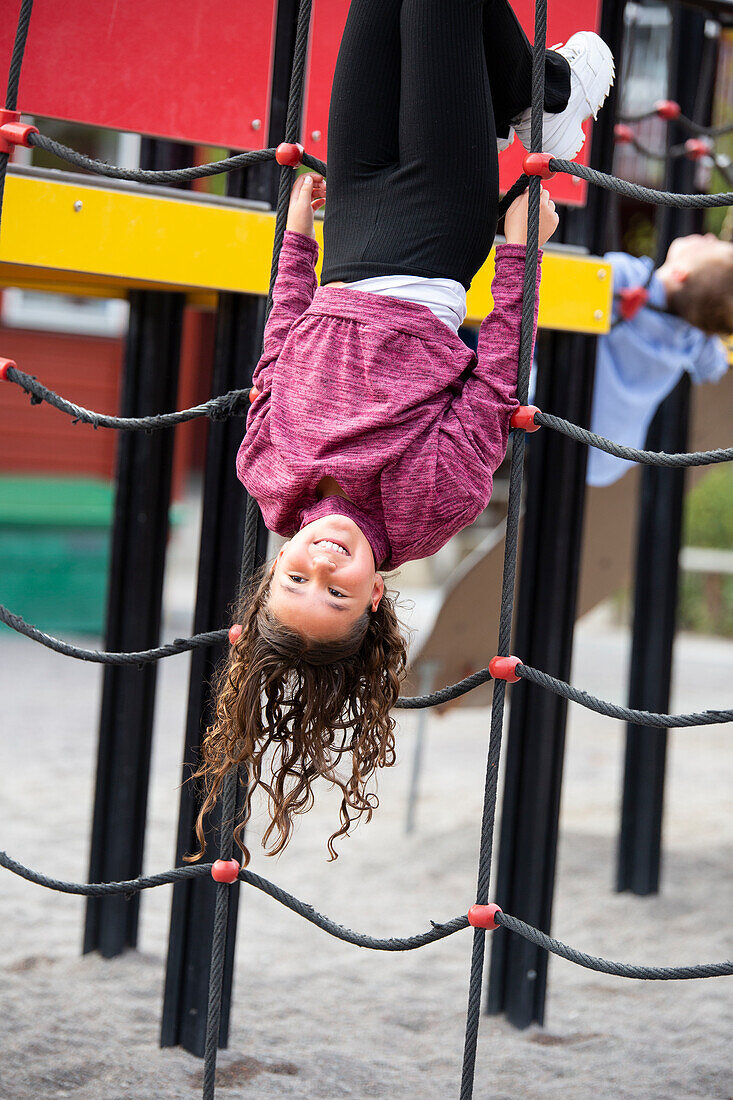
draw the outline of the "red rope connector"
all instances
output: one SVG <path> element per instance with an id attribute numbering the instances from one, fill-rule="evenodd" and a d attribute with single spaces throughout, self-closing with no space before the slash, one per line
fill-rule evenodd
<path id="1" fill-rule="evenodd" d="M 705 156 L 709 155 L 711 151 L 711 146 L 709 142 L 701 138 L 690 138 L 685 141 L 685 154 L 688 159 L 693 160 L 698 160 Z"/>
<path id="2" fill-rule="evenodd" d="M 648 288 L 641 286 L 622 288 L 619 292 L 619 310 L 621 317 L 625 320 L 631 320 L 648 301 L 649 295 Z"/>
<path id="3" fill-rule="evenodd" d="M 231 884 L 237 880 L 241 867 L 237 859 L 225 860 L 218 859 L 212 864 L 211 871 L 212 878 L 218 882 Z"/>
<path id="4" fill-rule="evenodd" d="M 275 157 L 276 161 L 281 165 L 295 168 L 301 165 L 304 152 L 304 147 L 299 143 L 287 143 L 285 142 L 278 145 L 276 150 Z"/>
<path id="5" fill-rule="evenodd" d="M 481 928 L 489 930 L 493 930 L 500 926 L 495 921 L 496 913 L 502 913 L 502 909 L 495 903 L 485 905 L 474 904 L 469 909 L 467 915 L 469 923 L 476 928 Z"/>
<path id="6" fill-rule="evenodd" d="M 39 133 L 38 128 L 29 124 L 20 123 L 20 112 L 0 108 L 0 153 L 9 154 L 14 146 L 19 145 L 29 146 L 28 136 L 32 133 Z"/>
<path id="7" fill-rule="evenodd" d="M 619 123 L 614 126 L 614 139 L 617 144 L 631 144 L 634 140 L 634 133 L 631 127 L 627 124 Z"/>
<path id="8" fill-rule="evenodd" d="M 260 392 L 256 386 L 252 386 L 249 392 L 249 399 L 250 403 L 254 403 L 254 402 L 260 394 Z"/>
<path id="9" fill-rule="evenodd" d="M 524 157 L 523 164 L 523 170 L 527 175 L 534 176 L 538 176 L 544 180 L 549 180 L 556 174 L 549 167 L 549 163 L 552 158 L 552 154 L 546 153 L 529 153 Z"/>
<path id="10" fill-rule="evenodd" d="M 16 362 L 10 359 L 0 358 L 0 380 L 7 380 L 7 376 L 9 368 L 18 368 Z"/>
<path id="11" fill-rule="evenodd" d="M 511 683 L 519 682 L 520 677 L 516 673 L 517 666 L 522 663 L 518 657 L 509 655 L 511 656 L 494 656 L 489 663 L 489 671 L 493 679 L 501 679 Z"/>
<path id="12" fill-rule="evenodd" d="M 681 111 L 680 105 L 675 100 L 660 100 L 655 103 L 654 108 L 658 116 L 663 119 L 670 121 L 679 118 Z"/>
<path id="13" fill-rule="evenodd" d="M 510 420 L 510 426 L 514 429 L 521 429 L 530 432 L 536 431 L 540 428 L 540 424 L 535 423 L 534 418 L 536 414 L 542 412 L 539 408 L 533 405 L 524 406 L 520 405 L 513 413 Z"/>
<path id="14" fill-rule="evenodd" d="M 233 646 L 236 642 L 242 634 L 243 628 L 241 624 L 233 624 L 230 628 L 228 634 L 229 641 Z"/>

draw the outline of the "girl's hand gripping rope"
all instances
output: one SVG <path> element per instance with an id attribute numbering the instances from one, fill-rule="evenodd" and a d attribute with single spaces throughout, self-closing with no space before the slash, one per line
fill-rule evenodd
<path id="1" fill-rule="evenodd" d="M 326 193 L 326 182 L 323 176 L 309 173 L 298 177 L 295 181 L 292 189 L 286 228 L 315 239 L 314 220 L 314 211 L 325 205 Z"/>
<path id="2" fill-rule="evenodd" d="M 510 206 L 505 216 L 505 236 L 507 243 L 525 245 L 527 240 L 528 191 L 524 191 Z M 542 247 L 553 234 L 558 225 L 559 217 L 555 209 L 555 204 L 551 199 L 546 188 L 541 188 L 539 227 L 539 246 Z"/>

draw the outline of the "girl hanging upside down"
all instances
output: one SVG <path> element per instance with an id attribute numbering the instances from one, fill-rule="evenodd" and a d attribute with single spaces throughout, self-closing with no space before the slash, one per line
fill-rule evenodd
<path id="1" fill-rule="evenodd" d="M 504 458 L 516 391 L 527 214 L 527 195 L 518 198 L 505 217 L 506 243 L 497 247 L 493 311 L 481 324 L 477 357 L 456 334 L 466 315 L 466 291 L 489 254 L 496 231 L 499 194 L 498 152 L 517 136 L 529 147 L 531 48 L 507 0 L 352 0 L 337 62 L 330 107 L 322 285 L 317 287 L 313 210 L 325 200 L 325 181 L 313 174 L 295 181 L 262 358 L 253 376 L 257 392 L 237 460 L 238 476 L 260 505 L 267 527 L 290 539 L 242 595 L 234 619 L 243 627 L 221 676 L 215 721 L 204 739 L 199 770 L 207 794 L 196 827 L 203 849 L 203 818 L 217 800 L 225 774 L 237 765 L 247 789 L 236 837 L 248 860 L 242 832 L 258 785 L 269 797 L 271 821 L 262 841 L 273 855 L 286 847 L 295 816 L 313 805 L 312 783 L 320 777 L 341 789 L 340 827 L 329 839 L 328 848 L 363 814 L 368 821 L 378 798 L 366 788 L 375 768 L 395 763 L 393 708 L 406 664 L 405 641 L 381 572 L 432 554 L 486 509 L 494 472 Z M 544 151 L 570 160 L 584 143 L 581 123 L 602 105 L 613 78 L 612 54 L 595 34 L 580 31 L 565 46 L 545 52 Z M 542 190 L 539 244 L 551 237 L 558 221 L 552 201 Z"/>

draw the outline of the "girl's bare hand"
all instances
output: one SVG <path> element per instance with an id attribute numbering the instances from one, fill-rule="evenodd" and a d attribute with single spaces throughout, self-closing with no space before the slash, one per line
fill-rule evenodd
<path id="1" fill-rule="evenodd" d="M 508 209 L 505 218 L 505 235 L 507 243 L 526 245 L 527 236 L 528 192 L 526 191 L 517 198 Z M 544 245 L 553 234 L 558 225 L 559 217 L 555 209 L 555 204 L 550 197 L 547 189 L 541 187 L 539 223 L 539 246 Z"/>
<path id="2" fill-rule="evenodd" d="M 297 177 L 291 193 L 286 229 L 315 238 L 314 221 L 313 212 L 323 206 L 326 198 L 326 182 L 323 176 L 313 173 Z"/>

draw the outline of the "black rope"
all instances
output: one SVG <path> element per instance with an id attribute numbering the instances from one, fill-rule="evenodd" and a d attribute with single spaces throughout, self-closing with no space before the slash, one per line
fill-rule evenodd
<path id="1" fill-rule="evenodd" d="M 215 1091 L 215 1074 L 220 1031 L 223 981 L 230 893 L 230 884 L 218 881 L 216 889 L 214 923 L 212 937 L 204 1060 L 203 1089 L 203 1100 L 213 1100 Z M 236 805 L 237 769 L 229 770 L 224 783 L 221 806 L 220 859 L 229 861 L 232 857 L 233 845 L 233 829 L 231 823 L 234 817 Z"/>
<path id="2" fill-rule="evenodd" d="M 587 693 L 530 666 L 518 664 L 516 668 L 517 675 L 530 682 L 600 714 L 634 724 L 659 728 L 676 728 L 718 724 L 733 721 L 733 709 L 707 711 L 673 715 L 633 709 L 599 699 Z"/>
<path id="3" fill-rule="evenodd" d="M 637 136 L 632 134 L 630 141 L 623 143 L 628 144 L 642 155 L 649 159 L 667 162 L 670 158 L 675 159 L 686 156 L 688 152 L 686 144 L 682 143 L 670 146 L 668 150 L 659 150 L 653 149 L 640 140 Z M 712 155 L 712 149 L 709 154 Z"/>
<path id="4" fill-rule="evenodd" d="M 635 135 L 631 135 L 630 140 L 625 141 L 641 155 L 649 159 L 667 163 L 671 159 L 687 156 L 689 152 L 685 142 L 670 147 L 667 151 L 653 149 L 645 144 Z M 733 173 L 730 168 L 730 163 L 727 157 L 723 157 L 711 147 L 706 154 L 711 160 L 717 170 L 721 173 L 728 184 L 733 186 Z"/>
<path id="5" fill-rule="evenodd" d="M 217 889 L 214 932 L 212 943 L 204 1074 L 203 1100 L 213 1100 L 215 1088 L 215 1074 L 221 1012 L 221 995 L 223 980 L 229 895 L 227 886 L 220 884 Z M 285 142 L 294 143 L 299 138 L 303 111 L 306 64 L 311 20 L 312 0 L 300 0 L 299 4 L 285 128 Z M 286 225 L 294 170 L 287 166 L 281 166 L 269 290 L 265 315 L 266 322 L 272 308 L 274 288 Z M 247 495 L 243 552 L 240 574 L 243 581 L 248 580 L 255 571 L 259 508 L 255 498 Z M 221 851 L 231 853 L 232 849 L 239 767 L 231 769 L 226 777 L 222 799 Z M 306 162 L 312 167 L 315 163 L 311 157 Z M 319 165 L 318 170 L 325 170 L 325 165 Z"/>
<path id="6" fill-rule="evenodd" d="M 391 952 L 414 950 L 445 938 L 470 926 L 467 916 L 461 914 L 446 922 L 432 922 L 430 930 L 407 937 L 378 938 L 346 928 L 255 872 L 242 868 L 238 875 L 239 880 L 255 888 L 335 938 L 366 949 Z M 650 980 L 688 979 L 732 975 L 732 962 L 697 964 L 681 967 L 654 967 L 612 962 L 577 950 L 500 910 L 495 916 L 495 922 L 547 950 L 581 966 L 616 976 Z M 122 896 L 129 898 L 143 890 L 210 875 L 211 863 L 183 866 L 160 873 L 120 882 L 88 884 L 55 879 L 26 867 L 0 850 L 0 866 L 25 880 L 57 892 L 91 897 Z M 225 882 L 217 886 L 227 893 L 229 887 Z"/>
<path id="7" fill-rule="evenodd" d="M 660 467 L 692 467 L 733 461 L 733 448 L 723 448 L 707 451 L 671 454 L 660 452 L 642 450 L 617 443 L 554 415 L 541 412 L 534 415 L 534 422 L 559 432 L 577 442 L 592 446 L 609 454 L 627 460 Z"/>
<path id="8" fill-rule="evenodd" d="M 581 952 L 514 917 L 500 911 L 495 916 L 496 923 L 518 934 L 540 947 L 583 967 L 615 976 L 648 980 L 679 980 L 733 975 L 733 962 L 713 963 L 676 967 L 658 967 L 634 965 L 610 961 Z"/>
<path id="9" fill-rule="evenodd" d="M 402 697 L 395 703 L 395 708 L 408 710 L 428 708 L 441 705 L 456 699 L 464 695 L 492 679 L 491 673 L 487 667 L 473 673 L 461 680 L 451 685 L 446 686 L 429 694 L 415 697 Z"/>
<path id="10" fill-rule="evenodd" d="M 393 952 L 413 950 L 445 938 L 467 927 L 469 923 L 465 915 L 458 916 L 446 922 L 431 922 L 432 927 L 427 931 L 406 937 L 378 938 L 352 930 L 340 925 L 268 880 L 243 867 L 237 876 L 241 881 L 259 890 L 335 938 L 366 949 Z M 129 897 L 143 890 L 209 875 L 213 864 L 199 864 L 180 867 L 161 873 L 122 882 L 90 884 L 64 881 L 52 878 L 26 867 L 0 850 L 0 866 L 32 883 L 63 893 L 94 897 L 121 895 Z M 217 885 L 228 891 L 228 883 Z"/>
<path id="11" fill-rule="evenodd" d="M 33 0 L 22 0 L 10 64 L 5 104 L 6 110 L 17 111 L 17 106 L 20 76 L 27 38 L 28 31 L 33 5 Z"/>
<path id="12" fill-rule="evenodd" d="M 41 148 L 64 161 L 101 176 L 149 185 L 178 183 L 234 171 L 255 164 L 275 159 L 276 148 L 244 152 L 220 160 L 186 168 L 173 170 L 149 170 L 125 168 L 89 157 L 40 133 L 30 132 L 28 139 L 29 145 Z M 322 174 L 326 173 L 326 163 L 304 152 L 302 160 L 303 164 Z"/>
<path id="13" fill-rule="evenodd" d="M 508 209 L 515 200 L 517 198 L 526 191 L 529 184 L 530 177 L 523 173 L 515 182 L 500 201 L 498 209 L 498 217 L 499 219 L 505 215 Z"/>
<path id="14" fill-rule="evenodd" d="M 685 194 L 656 190 L 632 183 L 573 161 L 551 158 L 549 162 L 550 171 L 574 175 L 596 185 L 625 196 L 658 205 L 679 208 L 712 208 L 733 205 L 733 192 L 727 192 L 711 194 Z"/>
<path id="15" fill-rule="evenodd" d="M 85 649 L 54 637 L 25 622 L 22 618 L 0 604 L 0 621 L 17 632 L 60 654 L 91 663 L 115 665 L 140 666 L 198 648 L 221 644 L 229 633 L 224 629 L 202 633 L 188 638 L 178 638 L 165 645 L 144 651 L 128 652 L 113 652 Z M 641 725 L 670 728 L 718 724 L 733 720 L 733 710 L 721 710 L 672 715 L 630 709 L 595 697 L 528 665 L 519 663 L 516 669 L 517 675 L 567 699 L 606 716 Z M 395 705 L 396 709 L 413 710 L 443 705 L 464 695 L 492 679 L 489 669 L 484 668 L 453 684 L 443 687 L 428 695 L 400 698 Z M 256 520 L 258 512 L 256 502 L 249 497 L 248 516 L 250 536 L 245 535 L 245 549 L 252 553 L 252 545 L 256 543 Z M 497 679 L 494 689 L 494 710 L 499 692 L 503 694 L 505 681 Z M 508 639 L 502 648 L 508 648 Z"/>
<path id="16" fill-rule="evenodd" d="M 681 113 L 675 121 L 676 121 L 694 135 L 703 137 L 707 137 L 713 140 L 726 135 L 733 133 L 733 123 L 729 123 L 716 126 L 706 126 L 696 122 L 692 119 Z"/>
<path id="17" fill-rule="evenodd" d="M 47 388 L 36 379 L 15 367 L 9 367 L 6 373 L 6 380 L 13 382 L 30 395 L 33 404 L 46 403 L 71 417 L 74 422 L 89 424 L 96 429 L 101 427 L 131 431 L 149 431 L 170 427 L 203 417 L 215 420 L 224 420 L 232 417 L 245 415 L 249 406 L 249 390 L 234 390 L 191 408 L 174 412 L 141 417 L 122 417 L 109 415 L 90 410 L 69 401 Z"/>
<path id="18" fill-rule="evenodd" d="M 30 395 L 34 404 L 44 402 L 71 417 L 74 423 L 85 423 L 94 427 L 133 431 L 149 431 L 166 428 L 204 417 L 217 421 L 236 416 L 245 416 L 249 406 L 249 392 L 245 390 L 234 390 L 191 408 L 174 412 L 141 417 L 119 417 L 92 411 L 67 400 L 46 387 L 35 378 L 12 366 L 7 371 L 6 378 L 17 385 Z M 534 422 L 557 431 L 578 442 L 591 446 L 623 459 L 663 467 L 689 467 L 715 464 L 733 460 L 733 448 L 720 448 L 715 450 L 678 454 L 641 450 L 617 443 L 554 415 L 540 412 L 534 416 Z M 440 699 L 428 705 L 438 705 Z"/>
<path id="19" fill-rule="evenodd" d="M 646 111 L 633 114 L 618 114 L 617 117 L 619 122 L 631 125 L 654 118 L 659 117 L 656 108 L 652 108 Z"/>
<path id="20" fill-rule="evenodd" d="M 143 651 L 131 652 L 113 652 L 92 650 L 79 647 L 45 633 L 27 622 L 4 606 L 0 604 L 0 621 L 15 631 L 44 646 L 62 655 L 93 663 L 115 665 L 142 665 L 202 647 L 221 643 L 227 636 L 228 632 L 223 629 L 200 634 L 187 638 L 179 638 L 166 645 Z"/>
<path id="21" fill-rule="evenodd" d="M 5 109 L 12 111 L 17 111 L 17 104 L 21 69 L 26 45 L 29 24 L 32 12 L 33 0 L 22 0 L 11 58 L 5 102 Z M 0 223 L 1 221 L 5 182 L 10 153 L 0 153 Z"/>
<path id="22" fill-rule="evenodd" d="M 140 876 L 134 879 L 116 882 L 96 883 L 82 883 L 60 880 L 31 869 L 15 860 L 4 851 L 0 851 L 0 866 L 20 877 L 32 883 L 57 892 L 90 897 L 101 897 L 119 895 L 130 897 L 144 890 L 185 880 L 210 875 L 212 863 L 183 866 L 153 875 Z"/>
<path id="23" fill-rule="evenodd" d="M 500 679 L 495 685 L 493 694 L 478 867 L 476 898 L 478 904 L 485 904 L 488 900 L 503 723 L 506 682 Z M 512 450 L 498 644 L 497 654 L 508 655 L 510 642 L 517 557 L 526 433 L 516 433 Z M 527 234 L 521 319 L 517 393 L 520 404 L 526 404 L 531 366 L 535 307 L 541 185 L 537 176 L 529 179 Z M 474 928 L 460 1094 L 460 1100 L 472 1100 L 484 964 L 486 930 Z M 545 72 L 546 0 L 535 0 L 535 27 L 532 70 L 531 152 L 541 152 L 542 141 Z"/>
<path id="24" fill-rule="evenodd" d="M 706 126 L 696 122 L 681 112 L 676 118 L 667 121 L 673 121 L 697 136 L 702 136 L 714 139 L 733 132 L 733 123 L 729 123 L 718 126 Z M 628 124 L 634 124 L 656 117 L 660 117 L 657 109 L 653 108 L 647 111 L 635 114 L 619 115 L 619 121 Z"/>
<path id="25" fill-rule="evenodd" d="M 9 367 L 6 376 L 7 380 L 13 382 L 30 395 L 34 405 L 44 402 L 71 417 L 74 423 L 85 423 L 93 427 L 132 431 L 149 431 L 166 428 L 204 417 L 217 421 L 245 416 L 249 406 L 249 392 L 245 390 L 233 390 L 199 405 L 179 411 L 142 417 L 117 417 L 89 410 L 62 397 L 46 387 L 35 378 L 16 368 Z M 643 450 L 617 443 L 554 415 L 540 412 L 534 416 L 534 422 L 557 431 L 578 442 L 594 447 L 614 456 L 630 461 L 662 467 L 688 467 L 716 464 L 733 460 L 733 448 L 719 448 L 714 450 L 676 454 Z"/>

